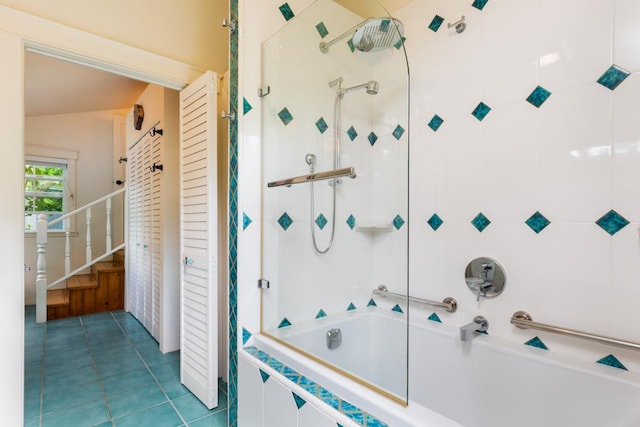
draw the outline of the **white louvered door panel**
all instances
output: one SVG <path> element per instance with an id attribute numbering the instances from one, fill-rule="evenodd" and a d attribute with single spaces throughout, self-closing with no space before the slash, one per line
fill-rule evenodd
<path id="1" fill-rule="evenodd" d="M 143 145 L 144 168 L 143 166 L 143 244 L 143 282 L 141 299 L 140 303 L 143 311 L 143 317 L 140 319 L 147 330 L 151 331 L 152 321 L 152 250 L 151 245 L 152 223 L 152 186 L 153 174 L 149 169 L 152 164 L 151 136 L 147 133 L 144 139 L 139 143 Z"/>
<path id="2" fill-rule="evenodd" d="M 150 297 L 151 309 L 151 322 L 149 331 L 156 340 L 159 340 L 160 324 L 160 294 L 162 287 L 162 247 L 161 218 L 161 196 L 162 192 L 161 183 L 161 171 L 152 172 L 151 195 L 151 247 L 152 251 L 151 276 L 151 293 Z M 151 144 L 151 160 L 152 164 L 162 164 L 162 135 L 156 134 Z M 160 123 L 157 127 L 161 127 Z"/>
<path id="3" fill-rule="evenodd" d="M 181 142 L 180 146 L 181 168 L 181 256 L 183 263 L 181 278 L 181 382 L 210 409 L 218 405 L 217 379 L 218 373 L 217 276 L 217 181 L 216 74 L 208 71 L 180 93 Z"/>

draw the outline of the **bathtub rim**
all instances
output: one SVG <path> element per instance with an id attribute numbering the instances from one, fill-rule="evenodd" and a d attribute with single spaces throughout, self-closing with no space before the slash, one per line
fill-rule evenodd
<path id="1" fill-rule="evenodd" d="M 430 409 L 412 398 L 410 384 L 406 405 L 401 405 L 342 375 L 335 375 L 336 371 L 313 358 L 309 358 L 295 348 L 268 334 L 261 333 L 253 336 L 255 346 L 266 351 L 286 364 L 291 363 L 291 367 L 315 381 L 319 378 L 328 381 L 323 386 L 383 420 L 392 420 L 391 425 L 396 425 L 392 422 L 397 419 L 404 425 L 411 426 L 416 413 L 423 419 L 428 418 L 435 414 L 443 419 L 438 425 L 460 425 L 445 415 Z M 640 374 L 636 372 L 620 370 L 607 366 L 574 358 L 565 354 L 541 349 L 514 342 L 503 337 L 483 334 L 461 345 L 484 347 L 491 351 L 499 351 L 507 354 L 511 357 L 521 358 L 535 363 L 552 365 L 615 382 L 625 383 L 640 389 Z M 292 328 L 313 329 L 322 327 L 331 320 L 340 321 L 348 321 L 355 316 L 379 316 L 392 320 L 406 322 L 398 313 L 371 307 L 347 313 L 341 313 L 294 324 Z M 406 313 L 410 329 L 415 328 L 425 330 L 429 333 L 445 336 L 450 339 L 459 341 L 458 334 L 459 329 L 457 325 L 439 323 Z M 409 385 L 411 382 L 411 372 L 409 372 Z"/>

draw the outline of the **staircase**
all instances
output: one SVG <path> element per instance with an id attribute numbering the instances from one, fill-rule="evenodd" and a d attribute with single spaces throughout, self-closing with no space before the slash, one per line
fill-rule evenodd
<path id="1" fill-rule="evenodd" d="M 124 308 L 124 249 L 113 254 L 113 261 L 103 261 L 92 265 L 90 274 L 81 274 L 70 277 L 66 282 L 66 288 L 47 290 L 47 320 L 53 320 Z"/>
<path id="2" fill-rule="evenodd" d="M 36 285 L 36 322 L 41 323 L 51 320 L 124 308 L 124 255 L 125 241 L 114 248 L 112 244 L 111 221 L 112 199 L 117 196 L 124 197 L 126 193 L 125 187 L 53 220 L 48 222 L 45 214 L 39 214 L 36 227 L 37 266 Z M 59 261 L 64 263 L 64 276 L 50 282 L 47 276 L 47 251 L 48 231 L 52 225 L 62 222 L 65 235 L 65 254 L 57 253 L 53 257 L 64 255 Z M 72 271 L 70 236 L 70 222 L 72 217 L 78 218 L 83 213 L 86 225 L 85 263 Z M 104 234 L 105 252 L 97 257 L 93 257 L 92 222 L 92 207 L 105 203 L 106 220 Z M 90 274 L 82 274 L 90 269 Z"/>

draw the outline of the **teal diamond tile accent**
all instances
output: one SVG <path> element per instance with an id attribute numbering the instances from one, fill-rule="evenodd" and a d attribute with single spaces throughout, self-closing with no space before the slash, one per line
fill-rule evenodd
<path id="1" fill-rule="evenodd" d="M 293 398 L 298 409 L 301 409 L 306 403 L 306 401 L 295 393 L 292 392 Z"/>
<path id="2" fill-rule="evenodd" d="M 290 321 L 285 317 L 284 317 L 278 326 L 278 328 L 282 328 L 284 327 L 291 326 L 292 325 Z"/>
<path id="3" fill-rule="evenodd" d="M 246 98 L 243 97 L 243 114 L 246 115 L 252 108 L 252 107 L 249 102 L 248 102 Z"/>
<path id="4" fill-rule="evenodd" d="M 399 50 L 403 45 L 406 40 L 406 38 L 405 37 L 401 37 L 401 39 L 397 42 L 394 45 L 395 48 Z"/>
<path id="5" fill-rule="evenodd" d="M 263 369 L 259 369 L 259 370 L 263 383 L 267 383 L 266 382 L 270 377 L 270 375 L 262 370 Z"/>
<path id="6" fill-rule="evenodd" d="M 404 220 L 400 215 L 396 215 L 396 216 L 393 220 L 393 224 L 396 229 L 396 230 L 400 230 L 400 228 L 404 225 L 405 221 Z"/>
<path id="7" fill-rule="evenodd" d="M 320 133 L 323 134 L 328 128 L 328 126 L 326 122 L 323 117 L 320 117 L 315 123 L 316 126 Z"/>
<path id="8" fill-rule="evenodd" d="M 366 414 L 366 426 L 369 427 L 389 427 L 388 425 L 375 418 L 368 414 Z"/>
<path id="9" fill-rule="evenodd" d="M 397 304 L 392 308 L 392 311 L 400 313 L 404 313 L 401 307 Z"/>
<path id="10" fill-rule="evenodd" d="M 471 224 L 480 232 L 482 232 L 491 222 L 484 214 L 480 213 L 471 221 Z"/>
<path id="11" fill-rule="evenodd" d="M 242 337 L 243 345 L 245 345 L 251 337 L 252 335 L 250 332 L 243 327 L 242 330 Z"/>
<path id="12" fill-rule="evenodd" d="M 288 4 L 289 3 L 284 3 L 283 5 L 279 6 L 279 9 L 286 21 L 288 21 L 292 19 L 295 15 Z"/>
<path id="13" fill-rule="evenodd" d="M 371 132 L 368 136 L 367 138 L 371 145 L 372 146 L 377 142 L 378 138 L 378 136 L 373 132 Z"/>
<path id="14" fill-rule="evenodd" d="M 482 102 L 480 102 L 476 108 L 475 108 L 471 114 L 477 119 L 481 122 L 491 110 L 489 106 Z"/>
<path id="15" fill-rule="evenodd" d="M 431 31 L 437 32 L 444 21 L 444 18 L 438 15 L 435 15 L 428 27 Z"/>
<path id="16" fill-rule="evenodd" d="M 443 220 L 436 214 L 433 214 L 427 222 L 431 228 L 435 231 L 443 224 Z"/>
<path id="17" fill-rule="evenodd" d="M 480 10 L 484 10 L 483 9 L 489 0 L 474 0 L 472 6 Z"/>
<path id="18" fill-rule="evenodd" d="M 284 107 L 278 114 L 278 116 L 286 127 L 293 119 L 293 117 L 287 108 L 288 107 Z"/>
<path id="19" fill-rule="evenodd" d="M 436 114 L 432 118 L 428 124 L 429 127 L 435 132 L 438 130 L 444 121 L 441 117 Z"/>
<path id="20" fill-rule="evenodd" d="M 252 222 L 252 221 L 249 216 L 245 213 L 243 213 L 243 230 L 245 230 Z"/>
<path id="21" fill-rule="evenodd" d="M 328 222 L 325 216 L 321 213 L 315 220 L 316 225 L 322 230 L 326 226 Z"/>
<path id="22" fill-rule="evenodd" d="M 389 31 L 389 29 L 391 21 L 390 19 L 385 19 L 383 20 L 382 20 L 379 26 L 379 28 L 380 32 L 384 32 L 385 33 Z"/>
<path id="23" fill-rule="evenodd" d="M 326 312 L 322 309 L 321 308 L 315 317 L 315 319 L 319 319 L 322 318 L 327 317 L 327 316 Z"/>
<path id="24" fill-rule="evenodd" d="M 347 44 L 349 48 L 352 53 L 355 52 L 355 47 L 351 38 L 348 39 Z"/>
<path id="25" fill-rule="evenodd" d="M 629 221 L 620 215 L 614 210 L 611 210 L 595 222 L 599 226 L 604 230 L 611 235 L 614 235 L 627 225 L 629 224 Z"/>
<path id="26" fill-rule="evenodd" d="M 358 135 L 358 134 L 353 126 L 352 126 L 347 130 L 347 134 L 351 140 L 352 142 Z"/>
<path id="27" fill-rule="evenodd" d="M 286 378 L 293 382 L 297 384 L 300 378 L 300 374 L 286 365 L 283 365 L 283 368 L 281 372 Z"/>
<path id="28" fill-rule="evenodd" d="M 545 217 L 537 210 L 532 216 L 528 218 L 525 222 L 531 229 L 537 233 L 539 233 L 550 224 L 550 221 Z"/>
<path id="29" fill-rule="evenodd" d="M 536 336 L 524 343 L 525 345 L 545 350 L 549 350 L 548 348 L 538 336 Z"/>
<path id="30" fill-rule="evenodd" d="M 320 34 L 321 38 L 325 38 L 329 33 L 324 23 L 322 21 L 315 26 L 315 27 L 319 34 Z"/>
<path id="31" fill-rule="evenodd" d="M 289 215 L 286 212 L 282 214 L 282 215 L 278 220 L 278 222 L 285 232 L 291 225 L 293 221 Z"/>
<path id="32" fill-rule="evenodd" d="M 629 75 L 630 73 L 614 64 L 610 68 L 606 70 L 603 74 L 597 81 L 601 85 L 611 90 L 615 90 Z"/>
<path id="33" fill-rule="evenodd" d="M 344 412 L 347 416 L 359 424 L 363 426 L 365 425 L 365 416 L 364 412 L 360 411 L 356 411 L 358 412 Z"/>
<path id="34" fill-rule="evenodd" d="M 597 361 L 596 363 L 609 366 L 620 369 L 624 370 L 628 370 L 613 354 L 609 354 L 609 355 L 602 358 Z"/>
<path id="35" fill-rule="evenodd" d="M 433 321 L 438 323 L 442 323 L 442 322 L 438 315 L 434 312 L 427 318 L 428 320 Z"/>
<path id="36" fill-rule="evenodd" d="M 400 140 L 405 131 L 403 127 L 399 125 L 397 125 L 392 134 L 396 140 Z"/>
<path id="37" fill-rule="evenodd" d="M 347 308 L 346 311 L 349 311 L 356 310 L 356 306 L 351 302 Z"/>
<path id="38" fill-rule="evenodd" d="M 548 99 L 551 94 L 552 93 L 540 86 L 537 86 L 533 91 L 526 99 L 526 101 L 538 108 Z"/>
<path id="39" fill-rule="evenodd" d="M 274 358 L 270 358 L 266 363 L 268 363 L 266 364 L 275 370 L 275 371 L 280 372 L 281 372 L 284 366 L 280 361 Z"/>
<path id="40" fill-rule="evenodd" d="M 347 218 L 346 222 L 350 229 L 353 230 L 355 226 L 356 222 L 355 216 L 351 215 Z"/>
<path id="41" fill-rule="evenodd" d="M 371 298 L 367 304 L 367 307 L 377 307 L 377 305 L 373 298 Z"/>

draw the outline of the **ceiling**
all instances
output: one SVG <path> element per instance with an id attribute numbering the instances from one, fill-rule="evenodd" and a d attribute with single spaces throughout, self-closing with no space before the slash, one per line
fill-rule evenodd
<path id="1" fill-rule="evenodd" d="M 25 97 L 25 116 L 31 116 L 61 114 L 130 108 L 138 99 L 148 84 L 92 68 L 38 54 L 27 52 L 25 56 L 25 79 L 24 83 Z"/>

